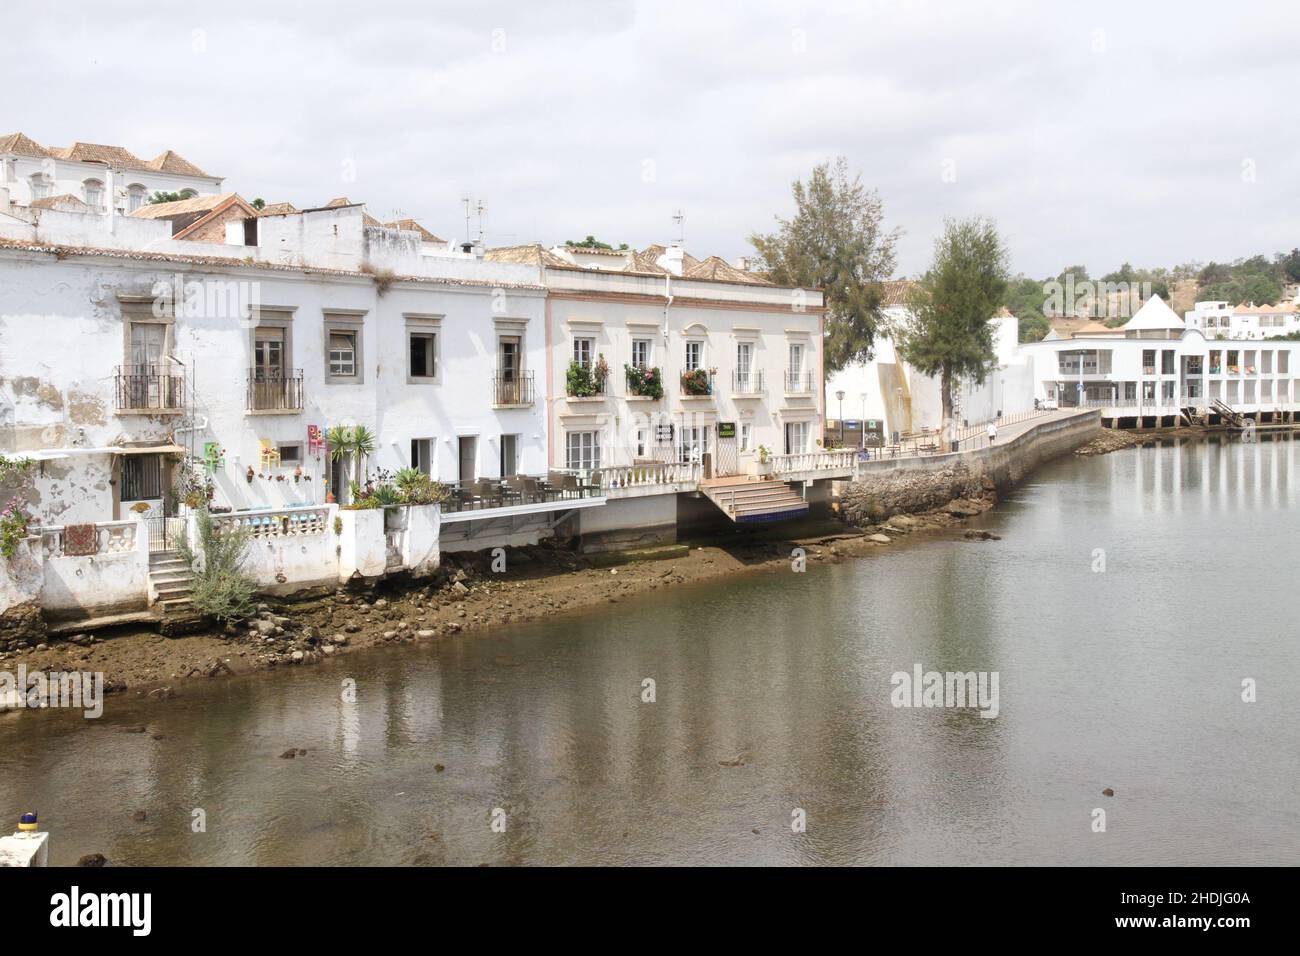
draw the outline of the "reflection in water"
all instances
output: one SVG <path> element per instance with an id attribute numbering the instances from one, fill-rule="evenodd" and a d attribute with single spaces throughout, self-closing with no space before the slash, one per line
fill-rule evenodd
<path id="1" fill-rule="evenodd" d="M 917 540 L 870 559 L 673 590 L 474 638 L 361 654 L 278 675 L 190 686 L 162 707 L 110 697 L 101 721 L 56 712 L 0 718 L 0 814 L 39 809 L 58 864 L 98 851 L 117 863 L 1073 863 L 1295 863 L 1298 851 L 1294 782 L 1300 778 L 1300 707 L 1291 691 L 1300 675 L 1290 592 L 1296 558 L 1295 440 L 1262 434 L 1256 444 L 1183 440 L 1047 467 L 982 522 L 1003 541 Z M 889 675 L 917 664 L 938 671 L 999 671 L 1001 715 L 993 721 L 968 711 L 892 708 Z M 1259 703 L 1239 701 L 1244 677 L 1260 681 Z M 1108 811 L 1108 833 L 1089 831 L 1096 806 Z M 807 812 L 807 833 L 790 832 L 793 809 Z M 505 834 L 488 828 L 494 807 L 506 811 Z M 641 681 L 655 679 L 657 702 L 641 702 Z M 207 832 L 191 832 L 193 809 L 206 810 Z M 161 737 L 123 732 L 146 721 Z"/>

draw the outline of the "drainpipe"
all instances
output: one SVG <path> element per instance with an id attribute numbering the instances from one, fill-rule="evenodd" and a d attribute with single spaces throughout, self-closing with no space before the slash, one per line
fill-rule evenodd
<path id="1" fill-rule="evenodd" d="M 553 389 L 554 379 L 554 365 L 551 328 L 552 314 L 551 300 L 548 287 L 544 294 L 544 339 L 546 362 L 546 400 L 544 404 L 545 410 L 546 447 L 547 451 L 546 460 L 548 473 L 554 461 L 553 454 L 554 433 L 552 411 L 555 398 Z M 545 287 L 545 269 L 538 269 L 542 276 L 542 283 Z"/>

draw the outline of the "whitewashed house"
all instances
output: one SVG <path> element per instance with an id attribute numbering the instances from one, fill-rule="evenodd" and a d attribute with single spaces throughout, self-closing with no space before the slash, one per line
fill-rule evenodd
<path id="1" fill-rule="evenodd" d="M 842 421 L 846 445 L 889 443 L 897 436 L 935 431 L 942 426 L 942 400 L 939 378 L 920 373 L 900 357 L 888 330 L 908 321 L 910 315 L 904 303 L 908 280 L 895 280 L 885 284 L 884 326 L 875 343 L 871 360 L 855 363 L 827 377 L 825 399 L 829 424 L 827 438 L 839 440 Z M 1018 321 L 1005 308 L 989 320 L 993 328 L 995 364 L 982 384 L 964 380 L 958 381 L 954 399 L 954 416 L 959 422 L 978 423 L 1025 412 L 1033 407 L 1033 384 L 1030 370 L 1018 347 Z"/>
<path id="2" fill-rule="evenodd" d="M 695 259 L 678 246 L 653 246 L 641 251 L 529 246 L 487 251 L 488 260 L 531 264 L 547 290 L 549 464 L 591 476 L 610 500 L 605 508 L 581 515 L 583 543 L 664 540 L 693 516 L 693 505 L 703 499 L 707 513 L 720 511 L 733 520 L 757 520 L 805 512 L 833 477 L 847 477 L 853 466 L 849 457 L 821 453 L 823 300 L 820 291 L 780 288 L 758 274 L 734 267 L 719 258 Z M 744 507 L 735 499 L 766 488 L 768 509 Z M 736 490 L 760 475 L 773 480 Z"/>
<path id="3" fill-rule="evenodd" d="M 111 207 L 118 213 L 128 213 L 142 207 L 155 192 L 175 193 L 184 198 L 221 193 L 222 178 L 209 174 L 172 150 L 166 150 L 152 159 L 142 159 L 122 147 L 77 142 L 68 147 L 47 147 L 19 132 L 0 136 L 0 190 L 7 192 L 9 201 L 26 206 L 55 208 L 69 197 L 85 205 L 86 211 L 102 215 Z"/>

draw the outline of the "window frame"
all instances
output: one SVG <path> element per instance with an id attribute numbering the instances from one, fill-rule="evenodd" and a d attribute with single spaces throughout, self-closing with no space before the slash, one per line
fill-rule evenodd
<path id="1" fill-rule="evenodd" d="M 326 384 L 364 384 L 364 311 L 359 312 L 339 310 L 331 310 L 324 313 L 323 331 L 324 371 Z M 353 349 L 353 373 L 334 372 L 331 354 L 333 350 L 331 340 L 334 335 L 344 335 L 352 337 Z"/>
<path id="2" fill-rule="evenodd" d="M 591 471 L 601 467 L 600 431 L 596 429 L 574 429 L 566 431 L 565 444 L 566 460 L 566 470 Z M 576 465 L 574 455 L 576 438 L 578 456 Z"/>

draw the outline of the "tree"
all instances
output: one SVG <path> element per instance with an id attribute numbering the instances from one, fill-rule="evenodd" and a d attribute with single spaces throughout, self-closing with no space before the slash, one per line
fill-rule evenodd
<path id="1" fill-rule="evenodd" d="M 607 250 L 612 250 L 615 248 L 611 245 L 595 239 L 593 235 L 589 235 L 582 241 L 566 240 L 565 245 L 569 248 L 585 248 Z M 618 248 L 620 251 L 628 248 L 627 243 L 621 243 Z"/>
<path id="2" fill-rule="evenodd" d="M 258 197 L 253 199 L 250 204 L 254 209 L 261 210 L 265 209 L 266 203 L 262 197 Z"/>
<path id="3" fill-rule="evenodd" d="M 1019 322 L 1019 342 L 1031 342 L 1040 341 L 1050 330 L 1051 324 L 1042 311 L 1046 300 L 1045 283 L 1025 276 L 1020 275 L 1008 284 L 1007 290 L 1003 303 Z"/>
<path id="4" fill-rule="evenodd" d="M 772 234 L 753 233 L 749 238 L 770 278 L 779 285 L 795 288 L 821 288 L 827 307 L 825 366 L 827 373 L 870 359 L 877 331 L 882 322 L 883 282 L 893 275 L 898 230 L 884 231 L 883 208 L 878 193 L 863 186 L 859 175 L 850 177 L 846 159 L 841 158 L 815 166 L 807 183 L 795 181 L 792 186 L 796 214 L 789 220 L 777 217 L 778 229 Z"/>
<path id="5" fill-rule="evenodd" d="M 155 191 L 152 196 L 147 199 L 147 204 L 155 204 L 175 202 L 180 201 L 184 198 L 177 192 Z"/>
<path id="6" fill-rule="evenodd" d="M 982 385 L 996 361 L 990 320 L 1006 298 L 1009 254 L 991 219 L 977 218 L 946 221 L 943 235 L 936 241 L 934 265 L 907 295 L 911 317 L 897 330 L 896 341 L 903 358 L 921 373 L 939 377 L 944 432 L 952 418 L 954 390 L 958 381 L 965 378 Z"/>

